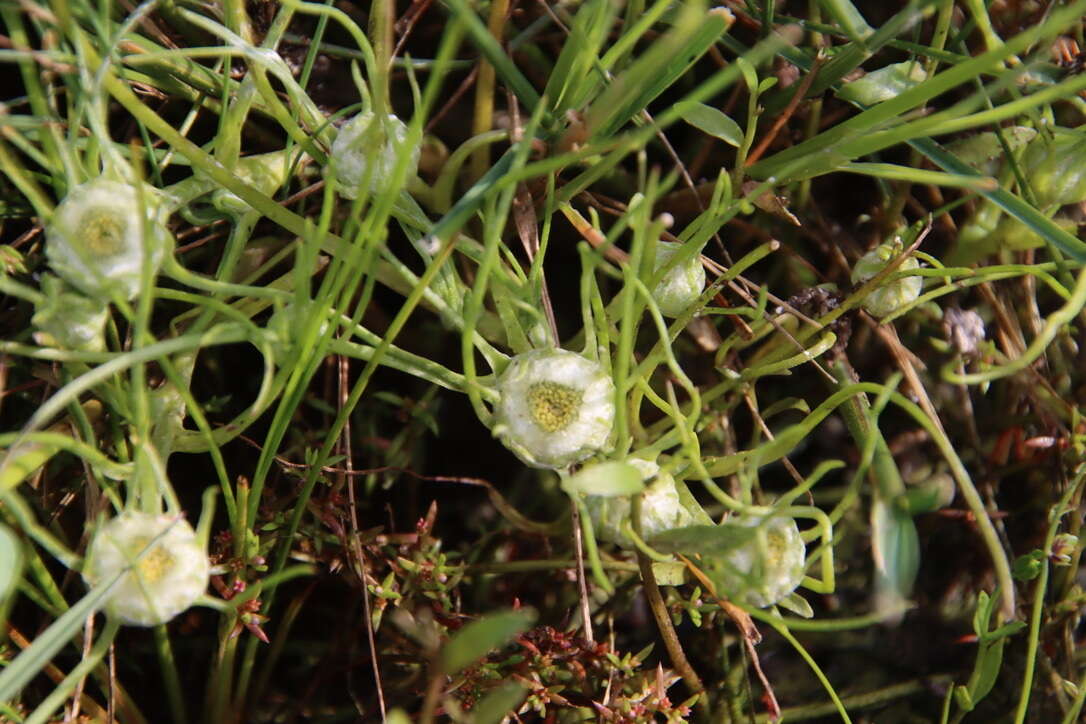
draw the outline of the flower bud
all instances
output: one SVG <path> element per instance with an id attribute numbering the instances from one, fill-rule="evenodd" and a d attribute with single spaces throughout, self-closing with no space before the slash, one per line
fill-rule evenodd
<path id="1" fill-rule="evenodd" d="M 165 225 L 165 214 L 154 189 L 146 185 L 141 191 L 128 184 L 99 177 L 72 189 L 55 210 L 46 230 L 46 255 L 57 274 L 90 297 L 107 302 L 116 291 L 126 299 L 133 299 L 139 291 L 144 262 L 147 258 L 154 273 L 160 267 L 168 249 L 172 248 L 173 238 Z"/>
<path id="2" fill-rule="evenodd" d="M 1066 533 L 1062 533 L 1055 536 L 1049 554 L 1049 558 L 1053 565 L 1062 566 L 1070 565 L 1073 556 L 1077 550 L 1079 542 L 1078 537 L 1072 534 Z"/>
<path id="3" fill-rule="evenodd" d="M 1023 171 L 1040 206 L 1073 204 L 1086 200 L 1086 135 L 1057 128 L 1058 132 L 1050 143 L 1039 138 L 1029 144 L 1023 156 L 1022 163 Z"/>
<path id="4" fill-rule="evenodd" d="M 206 590 L 210 573 L 209 561 L 206 552 L 189 523 L 176 516 L 127 511 L 110 520 L 97 531 L 89 546 L 83 576 L 89 587 L 108 580 L 121 571 L 129 568 L 110 590 L 104 609 L 127 625 L 152 626 L 167 622 L 191 606 Z"/>
<path id="5" fill-rule="evenodd" d="M 862 301 L 862 306 L 872 315 L 879 318 L 887 316 L 916 300 L 920 295 L 922 287 L 922 278 L 917 276 L 910 276 L 886 282 L 869 293 Z M 857 261 L 852 273 L 852 284 L 859 286 L 878 274 L 887 266 L 888 262 L 900 253 L 900 245 L 896 243 L 884 243 L 871 250 Z M 910 256 L 899 265 L 896 271 L 919 269 L 918 261 Z"/>
<path id="6" fill-rule="evenodd" d="M 653 289 L 652 294 L 662 314 L 669 317 L 678 317 L 697 300 L 704 288 L 706 276 L 700 260 L 700 255 L 696 255 L 670 269 Z M 654 269 L 661 269 L 678 251 L 683 244 L 661 240 L 657 242 Z"/>
<path id="7" fill-rule="evenodd" d="M 555 349 L 539 349 L 518 355 L 510 361 L 498 379 L 498 388 L 501 398 L 495 410 L 494 434 L 525 463 L 534 467 L 555 469 L 579 462 L 607 447 L 614 419 L 614 388 L 611 378 L 599 364 L 570 351 Z"/>
<path id="8" fill-rule="evenodd" d="M 761 516 L 734 516 L 724 524 L 760 528 L 759 534 L 744 545 L 728 552 L 714 565 L 709 561 L 715 581 L 722 593 L 758 608 L 774 605 L 794 591 L 804 579 L 806 548 L 794 519 L 784 516 L 775 516 L 768 519 Z"/>
<path id="9" fill-rule="evenodd" d="M 340 195 L 349 199 L 358 198 L 364 182 L 369 193 L 377 193 L 388 184 L 396 167 L 400 153 L 408 153 L 407 176 L 411 177 L 418 167 L 420 147 L 407 148 L 405 142 L 407 135 L 407 126 L 395 116 L 390 114 L 379 119 L 373 112 L 367 111 L 357 115 L 341 128 L 330 150 L 330 159 Z"/>
<path id="10" fill-rule="evenodd" d="M 641 494 L 641 537 L 647 540 L 667 530 L 689 526 L 700 522 L 682 503 L 673 476 L 668 473 L 661 473 L 657 463 L 637 458 L 631 458 L 626 461 L 641 472 L 644 480 L 648 485 Z M 597 539 L 632 549 L 633 543 L 622 530 L 622 526 L 631 516 L 631 503 L 628 497 L 609 497 L 590 495 L 585 500 Z"/>

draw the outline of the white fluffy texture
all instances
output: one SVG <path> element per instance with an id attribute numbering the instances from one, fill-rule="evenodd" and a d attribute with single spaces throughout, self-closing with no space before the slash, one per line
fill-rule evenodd
<path id="1" fill-rule="evenodd" d="M 535 350 L 513 357 L 497 383 L 501 398 L 496 408 L 493 433 L 526 464 L 534 467 L 556 469 L 581 461 L 606 447 L 611 434 L 614 417 L 614 388 L 611 378 L 598 364 L 570 351 L 555 350 Z M 530 403 L 532 390 L 547 384 L 560 386 L 580 398 L 568 420 L 559 429 L 549 430 L 539 423 Z"/>
<path id="2" fill-rule="evenodd" d="M 647 486 L 642 494 L 641 509 L 641 538 L 646 540 L 671 529 L 694 525 L 698 522 L 682 504 L 673 476 L 667 473 L 660 474 L 658 464 L 642 459 L 632 458 L 625 461 L 640 471 Z M 630 517 L 631 507 L 629 497 L 586 496 L 586 502 L 597 539 L 632 548 L 633 544 L 622 530 L 623 523 Z"/>
<path id="3" fill-rule="evenodd" d="M 652 294 L 663 315 L 670 317 L 677 317 L 698 299 L 703 290 L 706 279 L 705 271 L 700 262 L 700 255 L 695 254 L 692 258 L 673 267 L 652 290 Z M 654 268 L 659 269 L 665 265 L 681 247 L 681 243 L 662 241 L 657 241 Z"/>
<path id="4" fill-rule="evenodd" d="M 120 571 L 132 565 L 110 591 L 105 607 L 106 611 L 126 624 L 138 626 L 152 626 L 167 622 L 191 606 L 207 588 L 210 571 L 209 560 L 192 527 L 185 520 L 169 515 L 157 515 L 132 511 L 122 513 L 101 527 L 96 533 L 89 547 L 83 576 L 90 587 L 107 580 Z M 141 555 L 149 543 L 152 547 Z"/>
<path id="5" fill-rule="evenodd" d="M 762 535 L 756 536 L 745 545 L 727 554 L 723 564 L 716 568 L 717 583 L 728 596 L 743 600 L 750 605 L 759 608 L 773 605 L 793 592 L 802 581 L 805 573 L 806 548 L 794 519 L 783 516 L 772 517 L 767 521 L 761 516 L 737 516 L 726 521 L 730 524 L 752 527 L 761 526 Z"/>
<path id="6" fill-rule="evenodd" d="M 922 278 L 918 276 L 909 276 L 885 283 L 863 299 L 862 306 L 873 316 L 881 318 L 894 312 L 918 298 L 922 288 Z M 900 252 L 894 244 L 882 244 L 866 254 L 857 261 L 852 273 L 852 284 L 861 285 L 883 270 L 889 261 Z M 920 268 L 918 261 L 910 256 L 900 264 L 895 272 Z"/>
<path id="7" fill-rule="evenodd" d="M 141 195 L 130 185 L 100 177 L 74 188 L 57 207 L 46 229 L 46 254 L 53 269 L 70 284 L 91 297 L 107 302 L 115 290 L 125 298 L 131 299 L 138 294 L 144 261 L 149 255 L 152 272 L 157 272 L 173 239 L 165 225 L 164 215 L 159 211 L 157 193 L 148 186 Z"/>
<path id="8" fill-rule="evenodd" d="M 397 151 L 402 147 L 407 135 L 407 126 L 394 115 L 386 116 L 383 123 L 376 123 L 377 119 L 374 113 L 367 111 L 357 115 L 341 128 L 331 148 L 330 154 L 340 194 L 349 199 L 357 198 L 365 181 L 370 193 L 376 193 L 388 184 L 398 160 Z M 410 154 L 407 169 L 407 179 L 416 172 L 420 155 L 420 146 L 404 151 Z"/>

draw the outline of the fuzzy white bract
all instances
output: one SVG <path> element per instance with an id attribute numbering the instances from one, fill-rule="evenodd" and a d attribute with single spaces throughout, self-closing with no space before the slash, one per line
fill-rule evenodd
<path id="1" fill-rule="evenodd" d="M 514 357 L 499 378 L 498 387 L 501 397 L 495 411 L 494 434 L 525 463 L 534 467 L 555 469 L 579 462 L 607 447 L 614 422 L 614 388 L 611 378 L 599 364 L 569 350 L 532 350 Z"/>
<path id="2" fill-rule="evenodd" d="M 698 299 L 703 290 L 706 279 L 705 271 L 701 264 L 700 255 L 696 255 L 669 270 L 652 290 L 652 294 L 662 314 L 669 317 L 677 317 Z M 654 268 L 658 270 L 670 261 L 683 244 L 661 240 L 657 242 Z"/>
<path id="3" fill-rule="evenodd" d="M 185 520 L 172 516 L 129 511 L 116 516 L 97 531 L 89 547 L 83 576 L 90 587 L 107 580 L 118 572 L 132 566 L 112 588 L 104 609 L 127 625 L 152 626 L 167 622 L 191 606 L 207 588 L 210 571 L 209 560 L 192 527 Z"/>
<path id="4" fill-rule="evenodd" d="M 369 192 L 376 193 L 388 184 L 398 161 L 399 153 L 408 153 L 407 179 L 416 172 L 420 156 L 420 146 L 406 149 L 404 143 L 407 136 L 407 126 L 395 116 L 390 114 L 381 119 L 372 112 L 368 111 L 357 115 L 341 128 L 331 147 L 330 156 L 339 194 L 349 199 L 358 198 L 364 182 Z"/>
<path id="5" fill-rule="evenodd" d="M 57 207 L 46 229 L 46 254 L 53 269 L 67 282 L 89 296 L 107 303 L 116 291 L 126 299 L 133 299 L 139 291 L 144 261 L 148 260 L 154 274 L 160 266 L 174 239 L 165 225 L 165 214 L 161 209 L 157 191 L 146 185 L 141 192 L 135 186 L 101 177 L 72 189 Z"/>
<path id="6" fill-rule="evenodd" d="M 784 516 L 774 516 L 767 520 L 760 516 L 735 516 L 727 521 L 728 524 L 760 528 L 760 532 L 744 545 L 726 554 L 721 564 L 715 567 L 715 581 L 725 594 L 759 608 L 773 605 L 793 592 L 804 579 L 806 548 L 794 519 Z"/>
<path id="7" fill-rule="evenodd" d="M 922 278 L 918 276 L 910 276 L 887 282 L 864 298 L 862 305 L 869 313 L 876 317 L 884 317 L 900 309 L 918 298 L 922 288 Z M 858 260 L 853 270 L 851 280 L 854 285 L 861 285 L 873 277 L 885 268 L 890 260 L 900 253 L 900 246 L 893 243 L 885 243 L 868 252 Z M 919 262 L 911 255 L 897 267 L 897 271 L 919 269 Z"/>
<path id="8" fill-rule="evenodd" d="M 657 463 L 637 458 L 629 458 L 626 462 L 639 470 L 648 485 L 641 494 L 641 537 L 646 540 L 666 531 L 693 525 L 700 522 L 682 503 L 673 476 L 668 473 L 661 473 Z M 631 504 L 628 497 L 593 496 L 586 496 L 586 503 L 597 539 L 632 548 L 634 544 L 622 530 L 623 523 L 630 518 Z"/>

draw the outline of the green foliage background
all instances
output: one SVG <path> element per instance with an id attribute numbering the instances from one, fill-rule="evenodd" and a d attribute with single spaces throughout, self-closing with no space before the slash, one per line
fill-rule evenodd
<path id="1" fill-rule="evenodd" d="M 1086 694 L 1079 531 L 1082 524 L 1086 177 L 1083 3 L 969 0 L 726 2 L 401 2 L 0 0 L 0 61 L 17 83 L 0 114 L 0 710 L 8 721 L 510 721 L 993 720 L 1078 722 Z M 139 630 L 102 615 L 112 580 L 87 588 L 78 573 L 95 527 L 123 509 L 187 516 L 208 548 L 214 570 L 208 593 L 170 623 Z M 542 470 L 496 440 L 502 373 L 517 354 L 557 346 L 593 360 L 614 385 L 612 437 L 578 465 Z M 140 214 L 158 208 L 175 242 L 159 269 L 144 253 L 137 295 L 93 294 L 56 264 L 58 205 L 99 177 L 136 187 Z M 771 573 L 767 562 L 733 575 L 739 550 L 768 562 L 766 532 L 733 524 L 730 515 L 795 517 L 807 550 L 802 590 L 760 609 L 746 595 Z M 653 509 L 632 459 L 653 460 L 694 524 L 641 540 Z M 362 135 L 364 182 L 344 193 L 334 142 L 343 123 L 362 111 L 382 120 Z M 663 314 L 653 292 L 670 271 L 693 261 L 709 278 L 676 316 Z M 600 496 L 624 506 L 622 535 L 598 536 Z M 885 252 L 873 276 L 853 269 L 875 247 Z M 654 263 L 660 241 L 681 244 L 664 266 Z"/>

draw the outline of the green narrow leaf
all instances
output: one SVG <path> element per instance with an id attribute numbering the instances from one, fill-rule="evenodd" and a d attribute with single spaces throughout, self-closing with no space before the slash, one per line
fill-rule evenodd
<path id="1" fill-rule="evenodd" d="M 1004 147 L 999 143 L 999 138 L 995 132 L 987 131 L 965 138 L 956 140 L 946 144 L 945 148 L 971 167 L 979 169 L 988 162 L 1001 157 L 1004 153 Z M 1002 129 L 1003 138 L 1011 152 L 1016 151 L 1024 146 L 1036 137 L 1037 131 L 1032 128 L 1021 126 L 1012 126 Z"/>
<path id="2" fill-rule="evenodd" d="M 1001 638 L 991 643 L 981 643 L 974 672 L 969 681 L 968 688 L 970 695 L 970 699 L 974 705 L 982 700 L 991 690 L 996 682 L 1002 663 L 1004 646 L 1007 640 L 1006 638 Z"/>
<path id="3" fill-rule="evenodd" d="M 1086 262 L 1086 243 L 1069 233 L 1024 200 L 1001 187 L 994 190 L 983 190 L 979 192 L 1006 212 L 1030 228 L 1043 238 L 1050 242 L 1075 261 Z M 960 175 L 977 174 L 970 166 L 948 152 L 936 142 L 928 138 L 917 138 L 907 143 L 926 156 L 934 163 L 946 171 Z"/>
<path id="4" fill-rule="evenodd" d="M 808 619 L 813 618 L 814 614 L 813 610 L 808 601 L 796 592 L 793 592 L 777 602 L 777 605 L 795 613 L 803 618 Z"/>
<path id="5" fill-rule="evenodd" d="M 586 114 L 586 124 L 592 136 L 605 138 L 610 136 L 649 105 L 653 100 L 670 87 L 708 50 L 731 25 L 734 16 L 722 9 L 705 12 L 702 3 L 687 3 L 674 29 L 656 42 L 638 60 L 616 77 L 610 86 L 594 101 Z"/>
<path id="6" fill-rule="evenodd" d="M 956 491 L 952 477 L 944 473 L 938 473 L 922 483 L 908 488 L 904 494 L 898 496 L 894 501 L 895 506 L 907 514 L 913 516 L 923 513 L 933 512 L 945 507 L 951 503 L 955 495 Z"/>
<path id="7" fill-rule="evenodd" d="M 876 567 L 876 578 L 877 594 L 881 600 L 896 603 L 904 601 L 911 592 L 919 567 L 919 542 L 915 524 L 909 515 L 879 497 L 873 502 L 871 516 L 873 550 Z"/>
<path id="8" fill-rule="evenodd" d="M 960 685 L 954 687 L 953 691 L 955 700 L 961 710 L 965 712 L 973 711 L 974 703 L 971 698 L 967 687 Z"/>
<path id="9" fill-rule="evenodd" d="M 735 62 L 741 73 L 745 83 L 752 93 L 757 92 L 758 84 L 757 72 L 753 64 L 748 61 L 745 57 L 739 56 Z"/>
<path id="10" fill-rule="evenodd" d="M 651 538 L 651 545 L 659 551 L 667 553 L 700 554 L 706 556 L 720 556 L 744 545 L 757 535 L 757 528 L 726 523 L 718 525 L 698 525 L 671 529 Z"/>
<path id="11" fill-rule="evenodd" d="M 579 108 L 602 82 L 602 69 L 599 65 L 599 55 L 618 10 L 618 4 L 599 0 L 593 0 L 582 5 L 572 23 L 569 37 L 565 43 L 548 81 L 544 95 L 553 102 L 552 111 L 556 117 L 571 108 Z"/>
<path id="12" fill-rule="evenodd" d="M 686 574 L 686 564 L 681 562 L 653 562 L 651 565 L 655 579 L 658 585 L 667 586 L 677 586 L 681 585 L 685 582 Z"/>
<path id="13" fill-rule="evenodd" d="M 984 191 L 998 188 L 998 183 L 995 178 L 988 176 L 953 174 L 892 164 L 880 163 L 848 162 L 839 167 L 841 171 L 875 177 L 914 183 L 966 188 L 977 191 Z"/>
<path id="14" fill-rule="evenodd" d="M 644 489 L 643 476 L 638 469 L 627 463 L 619 461 L 612 461 L 586 467 L 563 481 L 563 489 L 570 494 L 578 493 L 606 497 L 615 497 L 635 495 Z"/>
<path id="15" fill-rule="evenodd" d="M 992 600 L 986 591 L 981 590 L 978 594 L 977 599 L 977 603 L 972 623 L 975 635 L 981 640 L 987 633 L 990 617 L 993 610 Z"/>
<path id="16" fill-rule="evenodd" d="M 709 135 L 716 137 L 734 147 L 739 147 L 743 140 L 743 132 L 737 123 L 725 114 L 717 109 L 701 103 L 692 103 L 682 109 L 681 116 L 684 121 Z"/>
<path id="17" fill-rule="evenodd" d="M 54 656 L 78 634 L 88 617 L 97 611 L 104 603 L 114 583 L 128 571 L 124 568 L 92 589 L 79 601 L 58 618 L 9 664 L 0 673 L 0 701 L 12 701 L 38 673 L 53 660 Z"/>
<path id="18" fill-rule="evenodd" d="M 823 0 L 822 4 L 826 10 L 852 40 L 863 40 L 875 32 L 854 4 L 848 0 Z"/>
<path id="19" fill-rule="evenodd" d="M 21 573 L 23 559 L 20 539 L 6 526 L 0 523 L 0 605 L 7 601 L 8 597 L 14 589 Z"/>
<path id="20" fill-rule="evenodd" d="M 504 718 L 517 710 L 523 701 L 528 689 L 519 683 L 511 682 L 506 682 L 487 694 L 472 710 L 472 724 L 499 724 Z"/>
<path id="21" fill-rule="evenodd" d="M 762 179 L 772 176 L 781 181 L 793 181 L 821 174 L 852 158 L 840 148 L 848 143 L 862 143 L 876 131 L 884 131 L 892 124 L 899 123 L 902 116 L 932 99 L 964 83 L 970 82 L 980 74 L 992 72 L 1009 56 L 1021 52 L 1038 41 L 1055 34 L 1082 13 L 1086 3 L 1081 1 L 1055 12 L 1043 23 L 1032 27 L 998 47 L 949 68 L 890 100 L 876 105 L 849 119 L 803 142 L 763 159 L 749 169 L 751 178 Z M 902 139 L 927 155 L 920 142 L 934 143 L 927 139 Z M 967 174 L 969 167 L 961 164 L 966 170 L 943 166 L 944 170 Z M 863 153 L 878 151 L 865 147 Z"/>
<path id="22" fill-rule="evenodd" d="M 466 0 L 446 0 L 450 14 L 462 22 L 473 42 L 485 58 L 494 68 L 497 74 L 527 108 L 529 112 L 533 111 L 540 101 L 540 95 L 512 61 L 479 17 L 469 6 Z"/>
<path id="23" fill-rule="evenodd" d="M 1024 621 L 1013 621 L 992 631 L 987 630 L 997 602 L 984 591 L 980 591 L 978 597 L 973 619 L 973 628 L 978 638 L 978 647 L 974 667 L 966 686 L 956 688 L 958 703 L 963 711 L 970 711 L 991 692 L 997 680 L 1002 664 L 1004 646 L 1009 637 L 1027 627 Z"/>
<path id="24" fill-rule="evenodd" d="M 911 0 L 907 5 L 880 25 L 877 31 L 864 23 L 865 30 L 861 39 L 855 39 L 836 50 L 832 58 L 821 70 L 810 91 L 811 96 L 820 94 L 836 84 L 884 46 L 897 38 L 921 21 L 923 17 L 922 11 L 925 7 L 933 5 L 939 0 Z"/>
<path id="25" fill-rule="evenodd" d="M 470 623 L 455 634 L 444 647 L 441 655 L 444 673 L 451 675 L 456 673 L 484 656 L 492 650 L 501 646 L 529 628 L 535 620 L 535 612 L 529 609 L 520 609 L 491 614 Z"/>
<path id="26" fill-rule="evenodd" d="M 920 63 L 916 61 L 908 61 L 889 65 L 874 71 L 852 82 L 846 84 L 836 93 L 840 98 L 870 106 L 893 98 L 905 91 L 917 86 L 926 79 L 927 75 Z"/>

